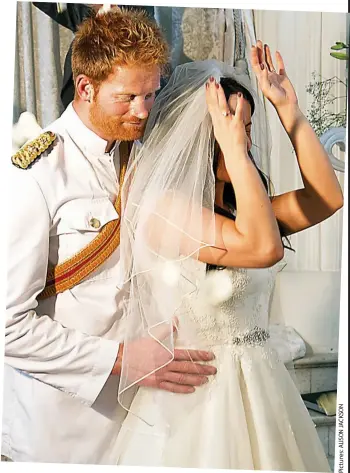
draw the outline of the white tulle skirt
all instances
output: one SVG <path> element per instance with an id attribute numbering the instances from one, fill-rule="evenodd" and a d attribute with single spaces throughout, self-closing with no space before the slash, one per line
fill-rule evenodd
<path id="1" fill-rule="evenodd" d="M 193 394 L 181 395 L 148 388 L 140 388 L 131 407 L 131 413 L 126 417 L 119 435 L 117 448 L 119 465 L 265 470 L 322 472 L 331 471 L 314 425 L 295 385 L 288 371 L 270 347 L 241 348 L 229 346 L 218 346 L 213 349 L 216 356 L 217 375 Z"/>

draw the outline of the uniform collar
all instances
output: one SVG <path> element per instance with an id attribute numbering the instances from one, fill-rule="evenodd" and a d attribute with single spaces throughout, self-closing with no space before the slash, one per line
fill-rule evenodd
<path id="1" fill-rule="evenodd" d="M 117 141 L 110 152 L 106 154 L 107 141 L 101 138 L 84 124 L 73 107 L 71 102 L 61 117 L 64 120 L 67 130 L 74 141 L 84 154 L 99 157 L 106 155 L 110 155 L 115 151 L 115 147 L 121 142 Z"/>

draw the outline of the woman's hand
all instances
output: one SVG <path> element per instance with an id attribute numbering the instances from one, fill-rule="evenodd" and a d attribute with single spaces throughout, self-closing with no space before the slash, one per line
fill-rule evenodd
<path id="1" fill-rule="evenodd" d="M 272 58 L 270 49 L 268 45 L 263 46 L 262 41 L 258 40 L 256 46 L 252 46 L 251 53 L 251 62 L 253 70 L 257 78 L 260 87 L 265 97 L 270 101 L 277 111 L 284 108 L 297 106 L 298 100 L 294 88 L 287 75 L 282 56 L 277 50 L 275 55 L 276 55 L 277 70 L 275 69 Z"/>
<path id="2" fill-rule="evenodd" d="M 277 71 L 275 70 L 271 55 L 270 48 L 259 40 L 256 46 L 252 46 L 251 57 L 251 63 L 264 96 L 270 101 L 275 108 L 282 123 L 293 145 L 304 185 L 304 188 L 288 192 L 275 197 L 272 202 L 273 210 L 276 218 L 289 235 L 297 233 L 321 222 L 328 218 L 343 206 L 343 198 L 342 191 L 327 154 L 315 133 L 300 109 L 295 91 L 286 73 L 284 63 L 280 53 L 276 51 Z"/>
<path id="3" fill-rule="evenodd" d="M 213 77 L 206 83 L 206 98 L 209 112 L 212 119 L 215 137 L 224 155 L 232 155 L 232 151 L 239 149 L 247 153 L 247 149 L 248 139 L 243 118 L 243 107 L 244 99 L 241 93 L 237 93 L 237 104 L 235 112 L 231 113 L 223 90 L 220 84 L 215 81 Z"/>

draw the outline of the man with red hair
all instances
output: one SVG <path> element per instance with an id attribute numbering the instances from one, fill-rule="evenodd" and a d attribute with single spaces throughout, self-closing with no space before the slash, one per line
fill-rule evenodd
<path id="1" fill-rule="evenodd" d="M 59 8 L 60 3 L 44 2 L 33 2 L 34 6 L 43 12 L 60 25 L 76 33 L 81 23 L 87 18 L 99 12 L 103 6 L 102 4 L 66 3 L 64 9 Z M 61 93 L 61 100 L 65 110 L 74 98 L 74 86 L 71 62 L 72 54 L 72 43 L 66 55 L 64 65 L 64 69 Z M 141 7 L 139 6 L 126 6 L 126 8 L 141 9 L 147 12 L 150 17 L 154 18 L 154 7 L 148 6 Z M 117 6 L 112 4 L 110 7 Z"/>
<path id="2" fill-rule="evenodd" d="M 146 122 L 160 84 L 160 77 L 168 61 L 168 47 L 158 26 L 142 11 L 116 10 L 87 18 L 76 33 L 72 50 L 72 62 L 75 96 L 63 114 L 36 139 L 23 147 L 12 157 L 9 235 L 8 244 L 8 285 L 5 339 L 5 364 L 2 454 L 15 461 L 116 464 L 115 440 L 127 411 L 116 402 L 124 340 L 123 302 L 126 295 L 121 274 L 119 244 L 120 238 L 121 188 L 131 145 L 142 138 Z M 214 368 L 190 360 L 211 360 L 211 354 L 204 352 L 178 350 L 174 361 L 161 370 L 151 387 L 182 393 L 193 392 L 193 387 L 207 382 L 207 376 L 216 372 Z"/>

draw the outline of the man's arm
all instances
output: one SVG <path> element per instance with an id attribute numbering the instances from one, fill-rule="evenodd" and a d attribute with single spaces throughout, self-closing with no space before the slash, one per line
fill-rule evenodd
<path id="1" fill-rule="evenodd" d="M 65 327 L 47 315 L 40 316 L 36 313 L 37 297 L 45 286 L 49 248 L 49 235 L 51 220 L 45 199 L 38 184 L 27 171 L 13 169 L 14 177 L 10 186 L 11 195 L 8 200 L 11 206 L 11 217 L 8 238 L 8 271 L 7 310 L 5 334 L 5 363 L 80 400 L 83 404 L 92 405 L 102 389 L 115 364 L 119 347 L 118 342 L 86 334 L 74 329 Z"/>
<path id="2" fill-rule="evenodd" d="M 57 3 L 39 2 L 33 2 L 33 5 L 47 15 L 53 20 L 59 24 L 69 29 L 75 33 L 83 20 L 92 14 L 93 10 L 92 8 L 84 4 L 74 3 L 66 3 L 67 8 L 63 11 L 59 12 L 57 7 Z"/>

